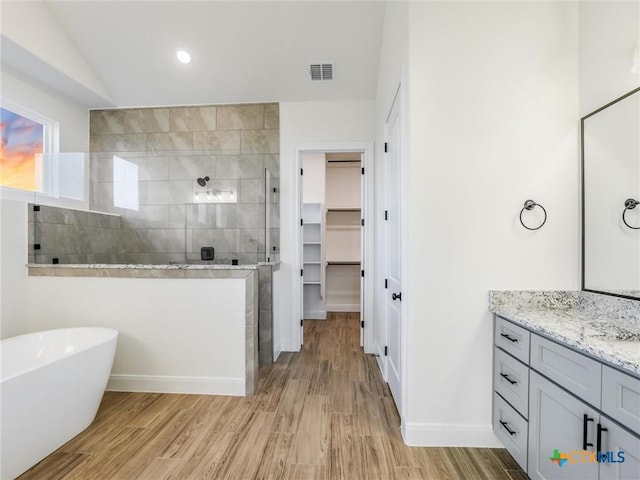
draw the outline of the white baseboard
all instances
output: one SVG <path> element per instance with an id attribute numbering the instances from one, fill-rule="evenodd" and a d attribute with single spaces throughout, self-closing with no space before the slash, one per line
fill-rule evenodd
<path id="1" fill-rule="evenodd" d="M 332 312 L 360 312 L 360 304 L 340 304 L 336 303 L 334 304 L 326 304 L 327 311 Z"/>
<path id="2" fill-rule="evenodd" d="M 216 395 L 244 396 L 246 393 L 245 380 L 240 378 L 195 377 L 169 376 L 131 375 L 114 374 L 110 376 L 106 390 L 111 391 L 138 392 L 171 393 L 207 394 Z"/>
<path id="3" fill-rule="evenodd" d="M 415 423 L 408 423 L 402 426 L 402 433 L 405 443 L 410 446 L 433 447 L 466 447 L 489 448 L 503 448 L 503 446 L 493 433 L 491 425 L 477 424 L 437 424 Z"/>
<path id="4" fill-rule="evenodd" d="M 326 318 L 326 310 L 306 310 L 302 313 L 304 313 L 304 319 L 323 320 L 327 319 Z"/>

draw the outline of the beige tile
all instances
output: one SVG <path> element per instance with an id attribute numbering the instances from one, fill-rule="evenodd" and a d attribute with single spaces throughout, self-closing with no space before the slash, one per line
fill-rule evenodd
<path id="1" fill-rule="evenodd" d="M 90 134 L 119 134 L 124 133 L 124 110 L 95 110 L 90 112 Z"/>
<path id="2" fill-rule="evenodd" d="M 90 147 L 92 152 L 142 152 L 146 151 L 147 145 L 147 141 L 146 134 L 99 134 L 90 136 Z"/>
<path id="3" fill-rule="evenodd" d="M 268 104 L 264 106 L 264 129 L 279 129 L 279 104 Z"/>
<path id="4" fill-rule="evenodd" d="M 241 153 L 279 153 L 279 130 L 242 130 Z"/>
<path id="5" fill-rule="evenodd" d="M 124 127 L 126 133 L 140 133 L 165 132 L 169 131 L 169 108 L 146 108 L 144 109 L 137 109 L 125 110 L 124 115 Z"/>
<path id="6" fill-rule="evenodd" d="M 216 107 L 212 106 L 204 106 L 202 107 L 181 107 L 171 108 L 169 112 L 170 116 L 170 131 L 193 131 L 216 130 Z"/>
<path id="7" fill-rule="evenodd" d="M 239 153 L 240 149 L 240 131 L 203 131 L 201 132 L 194 132 L 193 135 L 194 149 L 199 150 L 205 150 L 213 152 Z"/>
<path id="8" fill-rule="evenodd" d="M 153 133 L 147 134 L 147 151 L 151 152 L 168 151 L 191 151 L 194 147 L 194 134 L 190 132 L 170 132 L 166 133 Z"/>
<path id="9" fill-rule="evenodd" d="M 264 128 L 264 105 L 230 105 L 228 106 L 221 106 L 217 107 L 217 130 L 242 130 L 246 129 L 251 130 Z"/>

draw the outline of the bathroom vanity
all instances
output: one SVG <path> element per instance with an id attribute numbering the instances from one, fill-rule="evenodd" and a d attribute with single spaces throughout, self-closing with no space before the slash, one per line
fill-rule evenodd
<path id="1" fill-rule="evenodd" d="M 490 292 L 490 309 L 494 314 L 493 428 L 495 434 L 531 479 L 640 479 L 640 303 L 635 300 L 612 297 L 585 292 L 511 292 Z"/>

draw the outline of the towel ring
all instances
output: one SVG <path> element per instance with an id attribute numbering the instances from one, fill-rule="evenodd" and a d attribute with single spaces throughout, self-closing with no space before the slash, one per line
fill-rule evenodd
<path id="1" fill-rule="evenodd" d="M 544 207 L 532 200 L 526 200 L 523 207 L 520 212 L 519 218 L 521 223 L 523 227 L 529 230 L 537 230 L 541 228 L 545 224 L 547 220 L 547 213 Z M 527 226 L 523 221 L 522 216 L 525 210 L 529 211 L 533 210 L 536 206 L 540 207 L 544 214 L 544 219 L 540 225 L 534 228 Z"/>
<path id="2" fill-rule="evenodd" d="M 624 223 L 627 227 L 631 229 L 640 230 L 640 226 L 636 227 L 633 226 L 628 223 L 627 222 L 625 216 L 627 211 L 635 209 L 636 206 L 640 205 L 640 202 L 634 199 L 630 198 L 626 200 L 625 201 L 624 205 L 625 207 L 622 214 L 622 219 Z"/>

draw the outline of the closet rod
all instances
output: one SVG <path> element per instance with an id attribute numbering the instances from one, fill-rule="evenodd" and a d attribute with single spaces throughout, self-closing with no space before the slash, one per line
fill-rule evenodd
<path id="1" fill-rule="evenodd" d="M 361 163 L 361 160 L 327 160 L 328 163 Z"/>
<path id="2" fill-rule="evenodd" d="M 358 261 L 329 261 L 328 260 L 327 265 L 360 265 L 360 262 Z"/>

